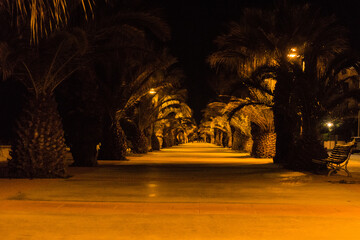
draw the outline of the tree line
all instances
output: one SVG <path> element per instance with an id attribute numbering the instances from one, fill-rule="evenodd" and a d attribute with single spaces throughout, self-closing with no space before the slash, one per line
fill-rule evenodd
<path id="1" fill-rule="evenodd" d="M 326 156 L 321 133 L 325 122 L 329 119 L 336 120 L 356 117 L 359 108 L 357 103 L 359 99 L 359 56 L 349 43 L 349 31 L 334 17 L 323 13 L 320 8 L 309 4 L 296 5 L 285 1 L 280 1 L 271 9 L 263 9 L 253 8 L 244 10 L 239 20 L 229 23 L 227 31 L 215 39 L 216 50 L 207 58 L 209 64 L 218 74 L 216 88 L 219 95 L 218 99 L 210 103 L 205 110 L 201 130 L 203 139 L 221 145 L 249 151 L 255 156 L 273 157 L 273 162 L 289 168 L 299 170 L 315 170 L 322 167 L 313 163 L 311 159 L 320 159 Z"/>
<path id="2" fill-rule="evenodd" d="M 124 1 L 99 0 L 57 1 L 17 1 L 3 1 L 0 5 L 1 26 L 0 61 L 3 82 L 18 82 L 15 88 L 22 107 L 14 125 L 14 133 L 11 137 L 11 158 L 8 162 L 8 176 L 13 177 L 67 177 L 66 149 L 69 147 L 73 157 L 75 166 L 97 166 L 97 159 L 124 160 L 128 152 L 143 153 L 187 141 L 192 137 L 195 126 L 191 110 L 186 103 L 186 90 L 180 88 L 184 77 L 176 58 L 169 53 L 167 43 L 170 38 L 170 27 L 156 12 Z"/>

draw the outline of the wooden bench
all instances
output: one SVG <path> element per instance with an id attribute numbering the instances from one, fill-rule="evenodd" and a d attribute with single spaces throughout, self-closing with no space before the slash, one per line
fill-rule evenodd
<path id="1" fill-rule="evenodd" d="M 341 170 L 345 171 L 350 178 L 352 176 L 351 175 L 347 168 L 347 167 L 352 151 L 356 145 L 354 141 L 350 143 L 345 145 L 336 145 L 333 149 L 329 157 L 320 160 L 314 159 L 313 162 L 322 164 L 326 164 L 329 170 L 328 176 Z"/>

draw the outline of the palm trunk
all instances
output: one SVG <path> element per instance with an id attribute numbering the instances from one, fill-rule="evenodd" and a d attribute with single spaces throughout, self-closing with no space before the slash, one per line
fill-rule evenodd
<path id="1" fill-rule="evenodd" d="M 312 159 L 319 159 L 326 158 L 327 154 L 325 149 L 321 141 L 320 136 L 318 119 L 313 116 L 318 116 L 318 114 L 314 113 L 316 105 L 316 103 L 313 104 L 309 103 L 307 107 L 307 111 L 303 111 L 302 117 L 303 121 L 302 128 L 303 126 L 303 133 L 299 139 L 296 143 L 296 148 L 294 156 L 294 164 L 293 168 L 303 170 L 318 170 L 324 167 L 313 163 Z"/>
<path id="2" fill-rule="evenodd" d="M 119 123 L 113 123 L 109 117 L 104 121 L 104 126 L 102 146 L 101 147 L 99 157 L 100 159 L 113 160 L 125 160 L 126 158 L 126 151 L 127 147 L 126 138 L 125 134 Z"/>
<path id="3" fill-rule="evenodd" d="M 233 140 L 232 149 L 234 150 L 238 150 L 247 152 L 251 152 L 253 142 L 250 136 L 244 135 L 240 130 L 236 129 L 233 136 Z"/>
<path id="4" fill-rule="evenodd" d="M 71 151 L 74 159 L 74 164 L 73 162 L 72 166 L 91 167 L 97 166 L 97 152 L 98 152 L 97 148 L 97 144 L 93 142 L 74 142 L 71 147 Z"/>
<path id="5" fill-rule="evenodd" d="M 139 154 L 143 153 L 147 153 L 148 151 L 148 140 L 144 133 L 139 130 L 138 130 L 137 134 L 134 138 L 132 143 L 133 145 L 133 149 L 134 153 L 139 153 Z"/>
<path id="6" fill-rule="evenodd" d="M 230 131 L 228 131 L 227 136 L 228 134 L 228 138 L 227 147 L 232 148 L 233 139 L 232 132 Z"/>
<path id="7" fill-rule="evenodd" d="M 214 129 L 215 137 L 215 144 L 219 146 L 222 146 L 222 131 L 221 131 L 218 129 Z"/>
<path id="8" fill-rule="evenodd" d="M 295 137 L 297 133 L 297 123 L 296 125 L 297 115 L 296 110 L 292 105 L 291 101 L 292 85 L 292 76 L 288 74 L 286 69 L 282 76 L 278 80 L 275 87 L 274 94 L 274 107 L 273 107 L 275 131 L 277 135 L 276 142 L 276 153 L 273 159 L 274 163 L 280 164 L 284 166 L 291 165 L 293 160 L 292 156 L 292 152 L 295 147 Z"/>
<path id="9" fill-rule="evenodd" d="M 152 133 L 151 138 L 151 146 L 153 151 L 161 150 L 160 149 L 160 143 L 156 135 L 154 134 L 156 133 Z"/>
<path id="10" fill-rule="evenodd" d="M 276 134 L 273 132 L 267 132 L 263 133 L 260 133 L 256 136 L 254 136 L 254 141 L 252 149 L 252 153 L 251 155 L 258 158 L 271 158 L 275 156 L 276 144 Z"/>
<path id="11" fill-rule="evenodd" d="M 60 116 L 57 109 L 57 104 L 53 95 L 44 94 L 39 96 L 30 95 L 22 113 L 17 122 L 16 134 L 16 138 L 13 144 L 11 153 L 12 159 L 8 161 L 9 171 L 9 176 L 14 177 L 41 178 L 66 177 L 66 162 L 65 160 L 66 148 L 63 128 Z"/>

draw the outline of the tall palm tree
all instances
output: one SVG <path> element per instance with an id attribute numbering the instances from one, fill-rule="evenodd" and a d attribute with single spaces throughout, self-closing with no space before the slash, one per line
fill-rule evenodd
<path id="1" fill-rule="evenodd" d="M 251 99 L 244 99 L 233 97 L 224 110 L 224 114 L 226 114 L 230 119 L 239 114 L 246 116 L 252 124 L 251 131 L 253 142 L 252 150 L 251 152 L 253 156 L 258 157 L 275 157 L 275 147 L 276 135 L 274 132 L 274 121 L 272 107 L 272 98 L 269 94 L 265 94 L 257 90 L 250 89 L 250 93 Z"/>
<path id="2" fill-rule="evenodd" d="M 58 112 L 54 94 L 55 89 L 74 72 L 75 72 L 80 65 L 76 63 L 77 59 L 86 52 L 86 38 L 81 30 L 75 30 L 72 32 L 62 32 L 55 34 L 43 42 L 37 48 L 29 47 L 21 41 L 2 42 L 1 47 L 1 69 L 4 77 L 8 77 L 12 76 L 24 84 L 28 91 L 27 100 L 23 112 L 19 118 L 17 123 L 16 134 L 17 136 L 12 147 L 12 158 L 9 162 L 9 167 L 11 172 L 11 176 L 18 177 L 63 177 L 66 175 L 65 166 L 65 149 L 64 136 L 61 119 Z"/>

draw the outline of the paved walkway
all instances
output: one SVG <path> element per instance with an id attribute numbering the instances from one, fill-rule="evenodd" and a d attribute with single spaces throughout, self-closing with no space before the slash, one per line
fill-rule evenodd
<path id="1" fill-rule="evenodd" d="M 99 161 L 101 166 L 94 168 L 69 168 L 72 178 L 66 179 L 36 180 L 0 179 L 0 231 L 1 239 L 173 239 L 337 239 L 358 239 L 360 234 L 360 157 L 353 154 L 349 170 L 353 173 L 353 178 L 348 178 L 343 175 L 328 177 L 284 170 L 272 164 L 271 159 L 254 159 L 243 153 L 239 153 L 209 144 L 194 143 L 179 146 L 141 156 L 131 156 L 128 161 Z"/>

